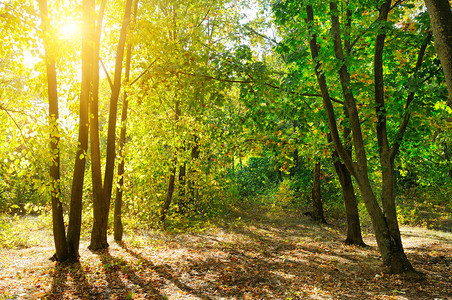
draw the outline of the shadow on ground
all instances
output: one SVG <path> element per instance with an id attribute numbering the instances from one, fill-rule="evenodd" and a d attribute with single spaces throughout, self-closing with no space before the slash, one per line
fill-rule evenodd
<path id="1" fill-rule="evenodd" d="M 29 296 L 16 296 L 2 282 L 0 289 L 4 299 L 36 299 L 36 285 L 30 286 L 41 279 L 42 299 L 269 299 L 446 299 L 452 296 L 450 289 L 452 282 L 450 250 L 452 250 L 450 234 L 411 228 L 402 228 L 404 242 L 407 253 L 415 268 L 425 274 L 425 280 L 417 282 L 406 279 L 402 276 L 383 274 L 380 266 L 381 262 L 372 236 L 366 236 L 365 241 L 370 247 L 363 248 L 343 245 L 344 236 L 340 234 L 338 226 L 314 224 L 305 217 L 296 217 L 280 219 L 263 218 L 230 223 L 201 234 L 182 234 L 164 235 L 160 232 L 150 232 L 139 239 L 145 242 L 137 245 L 136 236 L 127 238 L 124 243 L 117 244 L 112 241 L 109 250 L 92 253 L 86 250 L 86 244 L 82 247 L 80 263 L 64 264 L 50 263 L 43 267 L 43 273 L 28 271 L 23 274 L 27 281 Z M 41 277 L 46 272 L 50 272 L 49 277 Z"/>

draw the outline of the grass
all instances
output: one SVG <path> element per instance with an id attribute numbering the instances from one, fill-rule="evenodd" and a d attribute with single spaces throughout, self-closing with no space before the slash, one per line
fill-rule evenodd
<path id="1" fill-rule="evenodd" d="M 51 221 L 50 214 L 44 214 L 37 217 L 35 216 L 0 216 L 0 248 L 13 249 L 29 248 L 30 247 L 37 246 L 44 242 L 46 243 L 50 243 L 51 239 L 49 235 L 49 228 L 51 228 Z"/>

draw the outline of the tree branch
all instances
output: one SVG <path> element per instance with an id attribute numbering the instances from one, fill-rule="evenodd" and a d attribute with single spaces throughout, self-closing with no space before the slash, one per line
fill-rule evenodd
<path id="1" fill-rule="evenodd" d="M 394 159 L 400 147 L 401 142 L 403 138 L 404 132 L 405 134 L 410 119 L 411 113 L 407 110 L 414 99 L 414 92 L 411 92 L 408 96 L 405 105 L 405 109 L 403 119 L 395 136 L 394 143 L 390 150 L 390 155 L 391 159 Z M 432 37 L 432 33 L 429 33 L 426 38 L 419 51 L 417 60 L 413 76 L 418 73 L 422 63 L 426 48 L 428 45 Z"/>
<path id="2" fill-rule="evenodd" d="M 108 70 L 107 70 L 105 65 L 104 64 L 102 59 L 100 59 L 101 65 L 103 69 L 105 74 L 106 74 L 109 85 L 112 90 L 113 88 L 113 83 L 109 74 Z"/>
<path id="3" fill-rule="evenodd" d="M 145 75 L 158 59 L 160 59 L 160 56 L 158 57 L 152 61 L 144 71 L 134 80 L 128 85 L 131 86 L 137 82 L 141 77 Z"/>

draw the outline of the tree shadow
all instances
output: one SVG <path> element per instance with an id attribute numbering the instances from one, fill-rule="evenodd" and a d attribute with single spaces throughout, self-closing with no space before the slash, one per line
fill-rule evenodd
<path id="1" fill-rule="evenodd" d="M 125 259 L 112 256 L 108 250 L 94 252 L 99 258 L 102 264 L 109 287 L 108 290 L 109 295 L 103 295 L 106 296 L 112 296 L 119 297 L 119 299 L 132 299 L 135 293 L 144 293 L 147 300 L 148 299 L 166 299 L 155 287 L 161 284 L 151 279 L 143 279 L 141 275 L 136 272 L 137 268 L 128 263 Z"/>
<path id="2" fill-rule="evenodd" d="M 348 279 L 347 274 L 339 270 L 350 263 L 357 264 L 359 258 L 345 257 L 339 262 L 325 262 L 324 254 L 328 251 L 317 247 L 303 246 L 285 239 L 293 233 L 284 233 L 276 238 L 267 235 L 263 232 L 259 232 L 240 227 L 234 233 L 245 238 L 226 243 L 218 239 L 213 235 L 196 235 L 196 241 L 187 237 L 188 240 L 178 239 L 184 248 L 205 254 L 205 256 L 177 261 L 177 266 L 174 270 L 169 263 L 158 267 L 151 263 L 141 254 L 128 247 L 122 242 L 121 247 L 147 267 L 153 269 L 163 277 L 169 280 L 182 290 L 203 299 L 211 299 L 219 297 L 224 297 L 228 299 L 240 299 L 250 297 L 254 299 L 288 298 L 307 297 L 297 286 L 304 284 L 320 293 L 328 295 L 331 285 L 342 281 L 345 286 Z M 367 297 L 360 289 L 353 290 L 354 296 Z M 303 258 L 291 257 L 288 253 L 296 253 L 301 254 Z M 219 251 L 223 254 L 219 256 L 210 254 Z M 189 286 L 192 282 L 197 288 Z M 296 234 L 303 236 L 302 232 Z"/>
<path id="3" fill-rule="evenodd" d="M 85 272 L 80 262 L 76 262 L 74 263 L 56 263 L 53 275 L 53 279 L 50 290 L 46 295 L 46 299 L 62 299 L 62 295 L 70 288 L 69 278 L 73 281 L 74 289 L 75 289 L 74 293 L 81 299 L 97 299 L 103 294 L 88 283 Z"/>
<path id="4" fill-rule="evenodd" d="M 131 299 L 135 293 L 146 299 L 166 299 L 165 294 L 182 298 L 217 299 L 248 299 L 306 299 L 310 298 L 365 299 L 383 297 L 395 297 L 402 294 L 409 299 L 433 299 L 439 295 L 434 291 L 443 291 L 450 280 L 440 273 L 449 268 L 450 260 L 447 254 L 447 247 L 429 247 L 410 255 L 414 262 L 426 261 L 422 266 L 429 269 L 429 277 L 442 279 L 437 282 L 410 283 L 401 277 L 381 273 L 378 265 L 382 262 L 375 247 L 364 248 L 344 245 L 341 236 L 334 228 L 302 223 L 286 225 L 254 223 L 250 225 L 226 227 L 218 233 L 188 234 L 177 235 L 165 240 L 177 254 L 173 257 L 169 254 L 163 254 L 166 260 L 162 262 L 152 259 L 163 255 L 158 247 L 151 253 L 124 243 L 110 250 L 94 252 L 101 264 L 101 269 L 96 267 L 97 277 L 105 283 L 99 286 L 90 277 L 86 278 L 82 266 L 69 268 L 63 265 L 56 265 L 51 292 L 47 294 L 49 299 L 61 299 L 61 294 L 64 289 L 77 287 L 77 292 L 72 294 L 80 298 L 97 299 L 101 297 L 113 299 Z M 86 273 L 92 273 L 85 267 Z"/>
<path id="5" fill-rule="evenodd" d="M 154 264 L 137 252 L 128 247 L 124 242 L 119 242 L 118 245 L 129 254 L 138 260 L 139 264 L 143 265 L 146 268 L 155 271 L 158 275 L 171 282 L 181 290 L 185 292 L 196 296 L 202 299 L 213 299 L 207 295 L 203 292 L 195 289 L 185 284 L 178 279 L 173 273 L 170 265 L 166 264 L 158 266 Z"/>

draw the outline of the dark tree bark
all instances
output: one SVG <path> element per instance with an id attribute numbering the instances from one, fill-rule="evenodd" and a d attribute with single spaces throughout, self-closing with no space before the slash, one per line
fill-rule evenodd
<path id="1" fill-rule="evenodd" d="M 345 244 L 351 245 L 366 246 L 362 238 L 357 201 L 353 184 L 352 179 L 350 173 L 347 169 L 344 164 L 340 163 L 339 158 L 336 154 L 333 158 L 334 162 L 333 164 L 341 185 L 342 194 L 343 196 L 346 216 L 347 228 L 347 234 Z"/>
<path id="2" fill-rule="evenodd" d="M 70 259 L 74 261 L 78 260 L 79 256 L 80 233 L 81 229 L 82 206 L 83 188 L 86 163 L 86 158 L 88 145 L 89 127 L 89 99 L 91 91 L 93 64 L 92 54 L 94 51 L 94 46 L 92 42 L 95 28 L 95 20 L 94 16 L 95 0 L 84 0 L 82 6 L 82 64 L 82 76 L 79 113 L 78 148 L 76 154 L 72 184 L 67 240 Z"/>
<path id="3" fill-rule="evenodd" d="M 185 195 L 186 176 L 186 163 L 184 162 L 183 164 L 179 166 L 179 184 L 180 188 L 179 192 L 179 196 L 184 197 Z"/>
<path id="4" fill-rule="evenodd" d="M 449 169 L 448 172 L 449 177 L 452 179 L 452 155 L 449 142 L 446 142 L 446 141 L 442 143 L 444 153 L 444 157 L 443 157 L 446 162 Z"/>
<path id="5" fill-rule="evenodd" d="M 326 223 L 324 216 L 322 199 L 321 198 L 321 182 L 320 184 L 321 176 L 321 166 L 320 162 L 316 162 L 314 166 L 313 176 L 312 199 L 313 210 L 312 214 L 312 218 L 314 221 L 318 221 L 324 223 Z"/>
<path id="6" fill-rule="evenodd" d="M 387 118 L 384 89 L 383 60 L 383 52 L 386 35 L 384 31 L 377 35 L 375 44 L 374 63 L 374 72 L 375 98 L 377 121 L 376 129 L 382 176 L 382 185 L 381 200 L 383 208 L 383 217 L 389 232 L 390 240 L 391 253 L 393 257 L 391 263 L 391 268 L 394 273 L 413 272 L 414 270 L 411 264 L 406 257 L 403 248 L 396 213 L 394 185 L 395 180 L 394 175 L 394 160 L 397 153 L 400 141 L 396 140 L 392 147 L 389 145 L 387 129 Z M 387 20 L 391 4 L 391 0 L 387 0 L 380 8 L 379 21 L 383 22 Z M 401 135 L 403 136 L 408 120 L 402 129 Z"/>
<path id="7" fill-rule="evenodd" d="M 334 167 L 338 175 L 341 186 L 343 196 L 346 215 L 347 229 L 347 236 L 344 244 L 351 244 L 361 246 L 365 246 L 362 236 L 359 215 L 357 200 L 352 180 L 352 177 L 345 164 L 341 163 L 338 153 L 335 151 L 333 154 Z M 344 37 L 344 52 L 348 58 L 351 54 L 351 37 L 352 13 L 349 6 L 347 6 L 345 16 Z M 344 127 L 343 136 L 347 143 L 346 151 L 351 158 L 352 153 L 350 137 L 351 129 L 347 127 Z M 333 20 L 334 26 L 337 26 L 339 20 L 333 16 Z M 348 111 L 344 105 L 344 113 L 347 119 L 349 119 Z"/>
<path id="8" fill-rule="evenodd" d="M 293 176 L 298 172 L 299 168 L 299 152 L 297 148 L 296 148 L 293 153 L 293 162 L 294 162 L 293 166 L 290 171 L 290 176 Z"/>
<path id="9" fill-rule="evenodd" d="M 62 204 L 60 198 L 61 193 L 60 188 L 60 160 L 59 141 L 60 141 L 58 125 L 59 116 L 58 103 L 57 80 L 55 60 L 51 43 L 51 39 L 49 35 L 50 25 L 47 2 L 46 0 L 39 0 L 39 7 L 42 25 L 41 23 L 43 34 L 43 41 L 45 53 L 45 60 L 47 76 L 48 95 L 49 107 L 49 120 L 50 142 L 50 149 L 52 157 L 49 166 L 50 171 L 51 199 L 52 213 L 53 231 L 55 247 L 56 252 L 54 256 L 56 260 L 61 262 L 68 259 L 68 247 L 67 247 Z"/>
<path id="10" fill-rule="evenodd" d="M 93 190 L 93 205 L 94 223 L 96 223 L 96 217 L 99 213 L 100 208 L 99 203 L 104 196 L 104 193 L 102 185 L 101 162 L 100 146 L 99 127 L 98 114 L 99 116 L 99 64 L 100 42 L 102 27 L 103 15 L 102 13 L 97 21 L 97 25 L 93 33 L 92 44 L 94 45 L 93 54 L 93 61 L 92 80 L 90 98 L 90 115 L 92 116 L 90 120 L 90 137 L 91 159 L 92 186 Z"/>
<path id="11" fill-rule="evenodd" d="M 452 14 L 450 2 L 447 0 L 424 0 L 430 18 L 432 31 L 433 31 L 435 47 L 441 62 L 445 77 L 449 95 L 448 105 L 452 108 Z"/>
<path id="12" fill-rule="evenodd" d="M 183 214 L 186 210 L 187 203 L 185 198 L 186 194 L 186 162 L 183 162 L 179 167 L 179 173 L 178 177 L 179 185 L 179 196 L 178 211 Z"/>
<path id="13" fill-rule="evenodd" d="M 351 175 L 345 165 L 340 162 L 340 158 L 337 152 L 334 149 L 332 156 L 333 165 L 338 176 L 344 201 L 347 226 L 347 234 L 345 244 L 351 245 L 366 246 L 362 238 L 357 201 Z M 344 129 L 344 138 L 349 139 L 350 130 L 347 128 Z M 332 142 L 331 134 L 327 134 L 327 139 L 328 143 Z M 351 149 L 347 149 L 347 153 L 351 156 Z"/>
<path id="14" fill-rule="evenodd" d="M 132 7 L 132 0 L 127 0 L 126 2 L 123 21 L 121 29 L 116 53 L 115 70 L 114 80 L 110 100 L 110 107 L 108 123 L 107 138 L 107 147 L 105 172 L 103 186 L 101 185 L 100 154 L 98 159 L 99 163 L 93 171 L 93 210 L 94 220 L 91 235 L 91 239 L 89 249 L 96 250 L 108 248 L 107 235 L 109 210 L 110 206 L 114 173 L 114 166 L 116 155 L 115 151 L 117 110 L 117 105 L 121 88 L 121 82 L 122 66 L 125 48 L 127 29 L 130 23 L 130 19 Z M 99 149 L 98 140 L 92 143 L 92 153 L 98 155 Z M 94 119 L 98 119 L 98 114 L 93 113 Z M 98 127 L 93 130 L 98 132 Z M 98 71 L 98 59 L 96 66 Z M 96 102 L 95 97 L 93 103 Z"/>

